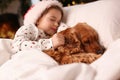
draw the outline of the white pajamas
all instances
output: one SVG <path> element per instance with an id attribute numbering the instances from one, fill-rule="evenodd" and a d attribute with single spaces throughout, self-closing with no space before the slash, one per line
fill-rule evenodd
<path id="1" fill-rule="evenodd" d="M 26 50 L 27 49 L 28 50 L 32 48 L 37 48 L 35 49 L 43 50 L 52 48 L 53 44 L 52 46 L 52 42 L 50 36 L 47 36 L 43 31 L 38 29 L 34 24 L 28 24 L 30 25 L 25 25 L 20 28 L 16 33 L 15 37 L 12 44 L 12 49 L 13 53 L 17 53 L 19 51 Z M 60 27 L 65 27 L 63 28 L 64 30 L 66 26 L 67 29 L 68 25 L 67 27 L 63 22 Z M 62 28 L 59 28 L 61 29 L 58 29 L 60 32 Z"/>

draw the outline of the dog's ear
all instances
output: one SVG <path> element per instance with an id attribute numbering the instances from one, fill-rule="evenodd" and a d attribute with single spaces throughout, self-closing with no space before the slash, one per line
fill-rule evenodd
<path id="1" fill-rule="evenodd" d="M 82 34 L 80 33 L 76 33 L 76 35 L 79 41 L 80 45 L 79 44 L 81 52 L 81 53 L 84 52 L 85 52 L 84 46 L 82 42 L 82 37 L 81 39 Z"/>
<path id="2" fill-rule="evenodd" d="M 83 27 L 87 25 L 84 25 L 84 23 L 79 23 L 73 27 L 73 30 L 75 34 L 76 35 L 78 40 L 79 40 L 80 46 L 79 44 L 81 51 L 81 52 L 85 52 L 84 46 L 82 42 L 82 38 L 84 34 L 83 33 L 84 31 L 82 30 L 86 29 Z"/>

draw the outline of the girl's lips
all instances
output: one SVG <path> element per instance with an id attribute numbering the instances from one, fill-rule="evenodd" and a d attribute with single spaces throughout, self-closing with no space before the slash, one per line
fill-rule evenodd
<path id="1" fill-rule="evenodd" d="M 54 31 L 58 30 L 55 28 L 54 28 L 50 28 Z"/>

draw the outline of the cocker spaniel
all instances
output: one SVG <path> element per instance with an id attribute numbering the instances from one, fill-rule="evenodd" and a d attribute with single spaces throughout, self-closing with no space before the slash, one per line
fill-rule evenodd
<path id="1" fill-rule="evenodd" d="M 92 27 L 85 23 L 78 23 L 78 24 L 72 27 L 62 31 L 56 34 L 60 34 L 64 35 L 65 40 L 65 44 L 62 46 L 60 46 L 56 49 L 51 49 L 42 51 L 44 52 L 50 56 L 54 59 L 60 64 L 67 64 L 75 62 L 80 62 L 87 63 L 87 64 L 91 63 L 101 56 L 104 53 L 105 49 L 99 42 L 99 39 L 98 34 Z"/>

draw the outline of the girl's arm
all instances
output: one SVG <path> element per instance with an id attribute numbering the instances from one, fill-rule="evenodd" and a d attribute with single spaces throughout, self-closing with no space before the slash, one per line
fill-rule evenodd
<path id="1" fill-rule="evenodd" d="M 22 50 L 26 50 L 27 49 L 28 50 L 32 48 L 38 49 L 41 50 L 48 49 L 52 47 L 52 44 L 51 39 L 42 39 L 46 37 L 44 33 L 41 31 L 37 31 L 39 30 L 35 27 L 37 26 L 35 26 L 31 24 L 32 25 L 24 26 L 23 26 L 16 32 L 15 37 L 12 44 L 12 49 L 14 53 L 15 53 Z"/>

